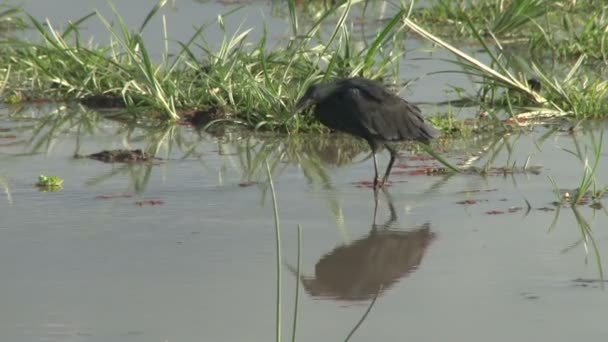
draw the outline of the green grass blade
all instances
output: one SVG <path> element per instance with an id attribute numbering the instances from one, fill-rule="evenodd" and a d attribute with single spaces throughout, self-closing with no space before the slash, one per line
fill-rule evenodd
<path id="1" fill-rule="evenodd" d="M 425 144 L 420 144 L 423 150 L 432 156 L 438 161 L 446 167 L 454 172 L 460 173 L 462 170 L 456 166 L 452 164 L 440 155 L 437 153 L 431 148 Z"/>
<path id="2" fill-rule="evenodd" d="M 276 318 L 275 323 L 276 327 L 276 341 L 279 342 L 281 341 L 281 283 L 282 278 L 281 273 L 281 267 L 282 263 L 281 258 L 281 241 L 280 228 L 279 215 L 276 194 L 273 180 L 268 161 L 265 161 L 266 169 L 272 197 L 273 208 L 275 229 L 276 257 Z"/>
<path id="3" fill-rule="evenodd" d="M 296 281 L 295 297 L 294 310 L 293 322 L 292 331 L 292 337 L 291 341 L 294 342 L 296 341 L 297 329 L 298 318 L 299 312 L 299 298 L 300 288 L 301 266 L 301 234 L 302 228 L 299 223 L 297 226 L 297 263 L 296 272 L 297 276 L 295 281 Z"/>
<path id="4" fill-rule="evenodd" d="M 139 34 L 141 34 L 147 25 L 150 20 L 155 16 L 157 12 L 165 6 L 167 2 L 167 0 L 161 0 L 157 2 L 157 3 L 148 13 L 146 17 L 142 23 L 138 31 Z"/>

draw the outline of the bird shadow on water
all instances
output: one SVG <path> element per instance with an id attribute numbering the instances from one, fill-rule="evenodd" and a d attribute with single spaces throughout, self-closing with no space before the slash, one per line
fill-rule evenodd
<path id="1" fill-rule="evenodd" d="M 314 298 L 353 302 L 365 301 L 380 296 L 402 279 L 418 269 L 424 256 L 425 252 L 435 237 L 428 223 L 406 230 L 396 228 L 397 214 L 390 194 L 385 190 L 380 190 L 388 205 L 389 217 L 384 223 L 377 224 L 378 202 L 378 191 L 374 192 L 375 201 L 373 218 L 370 232 L 365 236 L 345 245 L 338 246 L 320 258 L 316 264 L 314 276 L 300 275 L 300 280 L 306 292 Z M 297 276 L 296 268 L 286 265 L 292 273 Z"/>

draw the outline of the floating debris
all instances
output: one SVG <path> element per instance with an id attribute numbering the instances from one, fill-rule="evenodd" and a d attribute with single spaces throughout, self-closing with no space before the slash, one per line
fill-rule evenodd
<path id="1" fill-rule="evenodd" d="M 456 202 L 457 204 L 466 205 L 473 205 L 478 203 L 480 201 L 472 199 L 467 199 L 469 200 L 465 200 Z"/>
<path id="2" fill-rule="evenodd" d="M 146 200 L 136 201 L 135 204 L 141 207 L 145 205 L 150 205 L 152 206 L 157 205 L 161 205 L 165 203 L 164 200 L 158 199 L 148 199 Z"/>
<path id="3" fill-rule="evenodd" d="M 491 192 L 498 191 L 498 189 L 497 188 L 493 188 L 491 189 L 483 190 L 479 189 L 471 190 L 466 190 L 458 192 L 456 193 L 459 194 L 470 194 L 484 192 Z"/>
<path id="4" fill-rule="evenodd" d="M 357 188 L 374 188 L 374 182 L 372 181 L 363 180 L 365 181 L 354 182 L 350 184 L 354 184 Z M 392 186 L 393 182 L 394 181 L 386 181 L 385 183 L 384 181 L 383 187 L 388 187 Z"/>
<path id="5" fill-rule="evenodd" d="M 61 189 L 64 181 L 60 177 L 56 176 L 46 176 L 42 174 L 38 177 L 38 181 L 35 185 L 41 191 L 49 192 L 53 192 L 57 191 Z"/>
<path id="6" fill-rule="evenodd" d="M 244 182 L 238 183 L 238 186 L 241 187 L 249 187 L 255 185 L 259 184 L 258 183 L 257 181 L 248 181 Z"/>
<path id="7" fill-rule="evenodd" d="M 108 199 L 125 198 L 132 198 L 135 196 L 131 194 L 112 194 L 110 195 L 99 195 L 94 198 L 96 199 L 100 199 L 104 200 Z"/>
<path id="8" fill-rule="evenodd" d="M 160 158 L 156 158 L 147 156 L 142 150 L 138 149 L 134 150 L 104 150 L 104 151 L 88 155 L 87 158 L 101 161 L 107 163 L 122 163 L 143 162 L 147 162 L 153 160 L 160 160 Z"/>
<path id="9" fill-rule="evenodd" d="M 122 96 L 106 94 L 101 95 L 94 95 L 85 97 L 80 99 L 80 103 L 88 107 L 96 109 L 122 109 L 126 107 L 125 101 Z"/>
<path id="10" fill-rule="evenodd" d="M 355 185 L 358 188 L 373 188 L 374 186 L 374 182 L 365 180 L 364 181 L 352 182 L 351 184 Z M 384 188 L 392 186 L 393 184 L 402 183 L 407 183 L 407 181 L 403 180 L 397 180 L 395 181 L 389 181 L 385 182 L 383 186 Z"/>
<path id="11" fill-rule="evenodd" d="M 604 287 L 604 284 L 608 283 L 608 280 L 602 279 L 581 278 L 577 278 L 572 280 L 574 284 L 574 286 L 583 287 L 590 287 L 595 288 Z"/>
<path id="12" fill-rule="evenodd" d="M 530 174 L 537 175 L 541 174 L 542 166 L 538 165 L 533 166 L 521 167 L 497 167 L 485 168 L 471 167 L 463 169 L 463 173 L 475 174 L 479 174 L 483 176 L 503 176 L 517 174 Z"/>

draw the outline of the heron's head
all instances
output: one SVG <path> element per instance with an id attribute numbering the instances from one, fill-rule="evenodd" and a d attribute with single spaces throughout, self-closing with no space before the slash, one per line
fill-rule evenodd
<path id="1" fill-rule="evenodd" d="M 295 108 L 295 113 L 299 112 L 308 108 L 313 105 L 317 104 L 323 101 L 332 95 L 340 86 L 340 80 L 334 80 L 327 82 L 313 85 L 309 86 L 305 93 L 298 101 Z"/>
<path id="2" fill-rule="evenodd" d="M 303 96 L 297 101 L 295 109 L 295 113 L 298 113 L 306 109 L 319 102 L 320 98 L 320 85 L 310 85 Z"/>

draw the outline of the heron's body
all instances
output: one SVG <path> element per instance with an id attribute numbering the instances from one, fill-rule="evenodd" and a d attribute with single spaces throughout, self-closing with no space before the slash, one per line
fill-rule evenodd
<path id="1" fill-rule="evenodd" d="M 314 114 L 325 126 L 363 138 L 369 143 L 373 153 L 375 172 L 374 187 L 381 186 L 387 180 L 396 156 L 396 152 L 389 143 L 398 141 L 411 140 L 428 144 L 430 140 L 438 135 L 438 131 L 431 125 L 424 121 L 420 109 L 384 88 L 380 83 L 368 79 L 358 78 L 337 79 L 326 83 L 311 86 L 303 97 L 298 102 L 298 110 L 315 105 Z M 385 173 L 382 183 L 379 183 L 375 150 L 382 146 L 386 147 L 391 152 L 391 159 Z"/>

